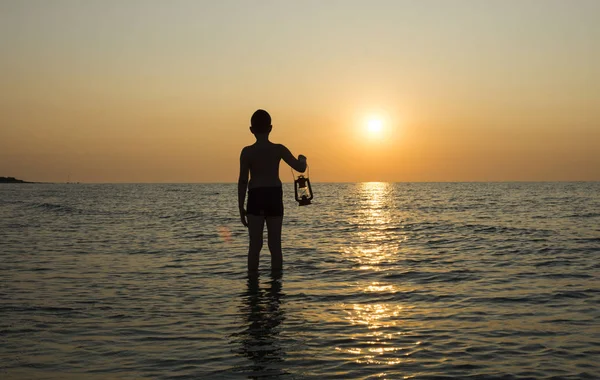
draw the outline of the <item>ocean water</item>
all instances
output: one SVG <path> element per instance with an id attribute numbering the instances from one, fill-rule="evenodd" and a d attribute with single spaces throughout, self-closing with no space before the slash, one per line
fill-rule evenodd
<path id="1" fill-rule="evenodd" d="M 299 207 L 294 203 L 292 184 L 285 184 L 284 273 L 271 276 L 268 248 L 263 248 L 259 278 L 246 277 L 247 232 L 238 220 L 236 184 L 101 184 L 25 184 L 0 186 L 0 379 L 574 379 L 600 379 L 600 183 L 316 183 L 314 205 Z"/>

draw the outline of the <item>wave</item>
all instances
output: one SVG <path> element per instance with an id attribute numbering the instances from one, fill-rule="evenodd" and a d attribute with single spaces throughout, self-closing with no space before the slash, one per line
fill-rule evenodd
<path id="1" fill-rule="evenodd" d="M 78 214 L 82 213 L 82 210 L 77 209 L 73 207 L 67 205 L 44 202 L 45 203 L 35 203 L 29 204 L 30 208 L 39 210 L 43 211 L 59 213 L 68 214 Z"/>
<path id="2" fill-rule="evenodd" d="M 400 273 L 389 274 L 384 277 L 386 279 L 400 279 L 404 280 L 408 279 L 413 280 L 417 280 L 422 283 L 449 282 L 474 281 L 482 278 L 478 273 L 470 270 L 455 270 L 453 271 L 442 272 L 420 271 L 408 271 Z"/>

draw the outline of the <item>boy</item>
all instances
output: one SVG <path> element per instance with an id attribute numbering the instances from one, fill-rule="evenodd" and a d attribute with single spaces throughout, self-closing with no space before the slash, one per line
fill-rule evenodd
<path id="1" fill-rule="evenodd" d="M 240 159 L 240 172 L 238 184 L 238 197 L 241 222 L 248 228 L 250 239 L 248 257 L 248 273 L 257 273 L 259 264 L 259 256 L 263 243 L 263 228 L 266 221 L 268 233 L 268 245 L 271 255 L 271 266 L 274 273 L 280 272 L 282 268 L 281 234 L 283 217 L 282 184 L 279 178 L 279 165 L 282 158 L 290 166 L 297 171 L 304 172 L 307 166 L 305 156 L 299 155 L 297 160 L 284 145 L 270 142 L 268 138 L 272 128 L 270 115 L 265 110 L 259 109 L 252 115 L 250 130 L 255 136 L 257 142 L 242 149 Z M 247 187 L 248 191 L 247 210 L 243 209 Z"/>

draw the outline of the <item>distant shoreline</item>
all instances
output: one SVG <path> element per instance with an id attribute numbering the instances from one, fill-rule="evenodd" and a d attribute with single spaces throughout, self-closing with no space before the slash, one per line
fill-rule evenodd
<path id="1" fill-rule="evenodd" d="M 25 184 L 32 183 L 36 183 L 34 182 L 30 182 L 14 178 L 15 177 L 0 177 L 0 183 L 22 183 L 20 184 L 27 183 Z"/>

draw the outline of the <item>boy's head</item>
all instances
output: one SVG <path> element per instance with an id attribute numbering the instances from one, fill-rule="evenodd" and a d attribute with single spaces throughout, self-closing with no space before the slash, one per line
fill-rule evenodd
<path id="1" fill-rule="evenodd" d="M 255 111 L 251 118 L 251 125 L 250 129 L 253 134 L 261 134 L 268 133 L 272 130 L 271 122 L 271 118 L 268 112 L 264 110 L 260 109 Z"/>

